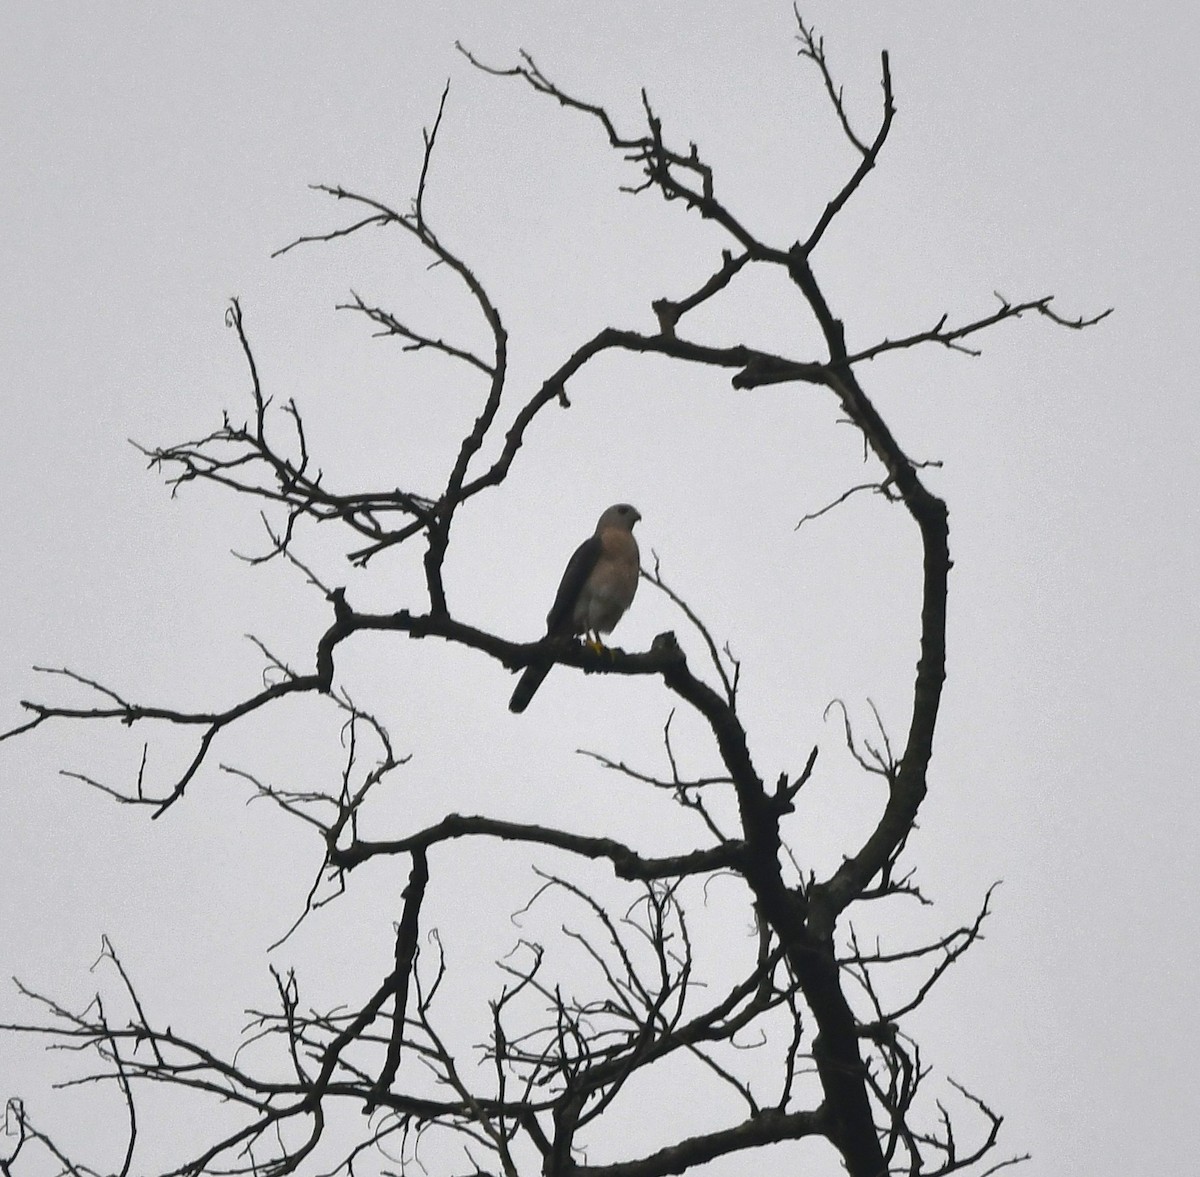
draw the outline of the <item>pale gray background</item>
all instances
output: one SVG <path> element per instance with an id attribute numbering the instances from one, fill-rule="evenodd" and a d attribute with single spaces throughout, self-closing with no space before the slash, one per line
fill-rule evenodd
<path id="1" fill-rule="evenodd" d="M 0 668 L 0 722 L 19 721 L 18 699 L 51 690 L 28 667 L 70 664 L 149 702 L 218 707 L 256 688 L 259 669 L 249 630 L 305 668 L 327 610 L 287 568 L 247 569 L 227 553 L 262 545 L 252 507 L 193 487 L 174 502 L 124 439 L 164 444 L 215 427 L 222 407 L 244 412 L 246 379 L 223 306 L 239 294 L 269 392 L 299 400 L 330 479 L 434 489 L 453 440 L 478 410 L 480 387 L 434 358 L 409 358 L 333 307 L 353 287 L 428 326 L 482 340 L 460 294 L 395 235 L 267 259 L 271 249 L 347 215 L 304 185 L 338 182 L 405 205 L 418 172 L 421 129 L 453 79 L 429 215 L 491 287 L 514 337 L 514 372 L 523 391 L 603 322 L 650 328 L 649 299 L 691 290 L 726 244 L 679 208 L 615 193 L 630 178 L 585 120 L 464 66 L 454 38 L 503 63 L 525 46 L 553 78 L 634 125 L 644 84 L 676 141 L 697 140 L 730 204 L 780 245 L 802 233 L 852 164 L 811 71 L 798 61 L 786 3 L 8 4 L 0 13 L 2 363 L 0 370 L 1 597 L 8 619 Z M 946 704 L 914 858 L 946 921 L 967 918 L 988 883 L 1003 878 L 987 937 L 919 1018 L 930 1063 L 959 1077 L 1007 1116 L 1006 1148 L 1035 1154 L 1027 1174 L 1187 1174 L 1197 1153 L 1196 1028 L 1197 431 L 1196 13 L 1184 4 L 810 3 L 803 11 L 822 31 L 862 134 L 878 114 L 878 49 L 891 50 L 899 114 L 882 162 L 815 258 L 854 346 L 991 310 L 993 289 L 1015 298 L 1057 293 L 1063 313 L 1117 312 L 1082 336 L 1031 319 L 986 336 L 982 360 L 929 351 L 878 362 L 862 378 L 911 454 L 946 461 L 930 483 L 950 501 L 954 559 Z M 449 572 L 453 608 L 512 637 L 534 637 L 566 554 L 610 500 L 638 503 L 643 546 L 745 660 L 745 712 L 763 774 L 798 768 L 813 741 L 823 744 L 821 775 L 794 838 L 812 863 L 826 867 L 878 808 L 878 792 L 853 773 L 821 708 L 839 695 L 862 717 L 869 694 L 900 735 L 914 654 L 915 538 L 903 515 L 865 498 L 798 532 L 793 523 L 863 476 L 855 443 L 824 394 L 804 388 L 731 395 L 720 376 L 624 359 L 598 366 L 540 426 L 511 483 L 464 515 Z M 158 824 L 55 776 L 61 766 L 129 781 L 141 735 L 57 727 L 0 749 L 0 971 L 74 1000 L 88 993 L 101 931 L 113 937 L 158 1015 L 232 1042 L 245 1005 L 270 998 L 263 953 L 296 913 L 318 849 L 213 770 Z M 339 673 L 389 721 L 399 750 L 414 752 L 394 830 L 447 808 L 536 817 L 639 839 L 671 810 L 572 756 L 580 745 L 655 767 L 666 704 L 654 685 L 557 673 L 523 721 L 504 711 L 510 680 L 473 654 L 387 639 L 345 651 Z M 302 962 L 332 1001 L 349 960 L 359 993 L 386 955 L 397 884 L 391 875 L 371 914 L 313 926 L 274 959 Z M 0 1050 L 0 1096 L 22 1091 L 45 1124 L 71 1112 L 70 1136 L 118 1162 L 112 1104 L 44 1090 L 68 1062 L 7 1043 Z M 223 741 L 217 755 L 286 783 L 314 773 L 335 733 L 296 708 Z M 365 609 L 414 604 L 412 556 L 384 556 L 364 577 L 316 538 L 302 550 Z M 815 355 L 815 334 L 764 281 L 714 331 Z M 615 637 L 632 649 L 679 620 L 647 591 Z M 445 921 L 463 907 L 512 938 L 485 902 L 439 895 Z M 189 751 L 171 743 L 150 758 L 160 781 Z M 0 1019 L 25 1012 L 6 984 Z"/>

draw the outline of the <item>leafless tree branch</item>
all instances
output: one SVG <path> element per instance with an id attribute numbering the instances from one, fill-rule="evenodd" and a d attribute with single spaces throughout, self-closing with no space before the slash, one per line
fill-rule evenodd
<path id="1" fill-rule="evenodd" d="M 858 377 L 867 360 L 924 344 L 978 354 L 966 341 L 1030 313 L 1072 330 L 1095 325 L 1110 312 L 1073 319 L 1057 314 L 1050 297 L 1012 301 L 955 327 L 946 313 L 930 328 L 852 349 L 813 263 L 818 244 L 877 163 L 896 114 L 888 54 L 881 55 L 882 109 L 873 136 L 857 132 L 819 36 L 796 12 L 801 58 L 813 66 L 857 163 L 801 238 L 770 244 L 725 200 L 695 144 L 672 146 L 646 91 L 636 131 L 552 82 L 527 53 L 508 69 L 463 56 L 484 73 L 512 78 L 591 121 L 639 177 L 626 191 L 652 191 L 703 218 L 728 238 L 719 263 L 688 294 L 651 300 L 656 333 L 605 325 L 556 358 L 519 392 L 509 386 L 508 332 L 498 307 L 469 262 L 437 229 L 434 169 L 449 87 L 424 138 L 412 199 L 404 209 L 337 185 L 314 186 L 350 212 L 349 222 L 283 246 L 338 242 L 372 228 L 398 232 L 453 275 L 470 297 L 488 345 L 447 337 L 352 292 L 344 305 L 413 351 L 433 351 L 485 378 L 475 416 L 435 489 L 346 490 L 328 485 L 295 401 L 276 405 L 264 388 L 238 300 L 226 312 L 249 375 L 247 416 L 224 414 L 218 429 L 172 446 L 139 448 L 172 488 L 207 481 L 260 506 L 269 546 L 252 563 L 283 557 L 326 597 L 333 619 L 310 639 L 311 669 L 297 669 L 253 638 L 264 660 L 262 681 L 222 708 L 190 710 L 146 702 L 69 668 L 41 669 L 58 688 L 86 691 L 85 703 L 24 700 L 25 720 L 0 734 L 0 743 L 62 721 L 149 729 L 132 784 L 109 785 L 82 771 L 68 774 L 120 802 L 162 813 L 188 798 L 225 732 L 289 697 L 327 700 L 341 736 L 335 766 L 322 786 L 280 786 L 259 772 L 222 763 L 224 776 L 316 835 L 310 885 L 295 923 L 346 893 L 347 881 L 364 864 L 388 859 L 408 866 L 386 970 L 333 1010 L 305 1007 L 295 970 L 272 968 L 273 1008 L 255 1010 L 236 1050 L 218 1049 L 151 1017 L 107 938 L 100 955 L 116 992 L 75 1011 L 22 985 L 36 1017 L 3 1026 L 90 1060 L 69 1085 L 115 1087 L 128 1120 L 120 1177 L 135 1171 L 148 1126 L 140 1093 L 165 1088 L 222 1107 L 235 1118 L 167 1173 L 281 1176 L 320 1164 L 331 1175 L 354 1177 L 372 1152 L 399 1171 L 420 1166 L 423 1140 L 454 1149 L 455 1165 L 516 1177 L 533 1163 L 547 1177 L 660 1177 L 782 1141 L 821 1137 L 837 1151 L 850 1177 L 937 1177 L 990 1162 L 1003 1118 L 952 1079 L 954 1114 L 928 1092 L 930 1071 L 905 1027 L 944 975 L 980 938 L 992 891 L 974 920 L 912 948 L 860 944 L 850 919 L 869 903 L 904 897 L 928 904 L 902 859 L 925 796 L 946 667 L 946 606 L 950 557 L 946 505 L 922 478 L 931 464 L 908 456 Z M 695 675 L 673 633 L 660 634 L 645 652 L 596 651 L 570 641 L 515 642 L 454 614 L 447 562 L 456 519 L 482 493 L 502 488 L 536 421 L 551 404 L 568 409 L 571 381 L 610 352 L 725 370 L 735 391 L 794 381 L 832 399 L 876 469 L 801 524 L 868 490 L 901 507 L 922 542 L 919 655 L 903 737 L 893 741 L 870 700 L 875 732 L 866 738 L 850 724 L 851 705 L 835 700 L 849 757 L 887 790 L 872 830 L 823 878 L 803 857 L 785 822 L 817 768 L 817 748 L 789 753 L 784 770 L 763 771 L 738 705 L 739 663 L 658 569 L 646 574 L 700 633 L 716 684 Z M 648 676 L 707 730 L 709 773 L 682 775 L 669 717 L 662 730 L 669 773 L 646 774 L 622 758 L 586 753 L 633 784 L 664 790 L 702 819 L 697 841 L 666 855 L 589 831 L 449 811 L 428 822 L 394 809 L 387 838 L 364 834 L 385 780 L 404 763 L 383 723 L 347 695 L 338 667 L 343 642 L 387 633 L 404 640 L 440 639 L 513 670 L 548 661 L 589 674 Z M 490 976 L 471 977 L 487 1026 L 474 1053 L 462 1046 L 438 1003 L 457 967 L 428 921 L 426 895 L 446 886 L 465 896 L 480 882 L 449 865 L 452 842 L 496 840 L 569 864 L 540 879 L 515 921 L 534 920 L 536 904 L 571 913 L 547 936 L 522 935 Z M 727 1101 L 704 1130 L 604 1165 L 587 1163 L 588 1129 L 651 1085 L 666 1061 L 718 1087 Z M 786 274 L 797 311 L 819 328 L 822 355 L 799 357 L 679 334 L 688 314 L 730 296 L 742 271 L 764 264 Z M 323 582 L 294 550 L 305 524 L 336 531 L 357 567 L 411 540 L 423 543 L 424 603 L 385 614 L 356 610 L 345 587 Z M 36 1149 L 63 1173 L 88 1175 L 10 1099 L 0 1177 L 23 1177 Z M 698 949 L 707 886 L 737 880 L 742 927 L 720 930 L 721 969 Z M 150 744 L 165 730 L 194 739 L 188 764 L 157 787 L 147 781 Z M 354 1140 L 337 1141 L 342 1106 L 368 1114 Z M 968 1148 L 955 1135 L 962 1115 L 983 1125 Z M 770 1056 L 766 1081 L 746 1060 Z"/>

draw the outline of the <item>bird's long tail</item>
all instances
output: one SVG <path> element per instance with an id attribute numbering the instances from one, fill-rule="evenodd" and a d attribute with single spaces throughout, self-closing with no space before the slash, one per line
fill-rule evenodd
<path id="1" fill-rule="evenodd" d="M 524 711 L 547 676 L 551 668 L 551 663 L 536 663 L 527 667 L 520 677 L 509 703 L 509 710 L 514 713 L 520 713 Z"/>

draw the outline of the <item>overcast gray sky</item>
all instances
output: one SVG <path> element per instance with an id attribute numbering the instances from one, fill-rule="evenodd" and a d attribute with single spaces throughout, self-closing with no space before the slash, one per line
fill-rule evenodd
<path id="1" fill-rule="evenodd" d="M 480 338 L 460 294 L 403 242 L 380 234 L 269 259 L 273 249 L 346 218 L 307 184 L 335 182 L 404 206 L 418 174 L 422 131 L 452 81 L 428 212 L 492 291 L 511 329 L 515 378 L 527 388 L 603 323 L 650 328 L 650 299 L 691 290 L 725 244 L 681 209 L 616 192 L 630 177 L 585 120 L 465 65 L 453 40 L 500 64 L 527 48 L 550 76 L 633 125 L 644 85 L 674 139 L 698 142 L 728 203 L 780 245 L 803 231 L 853 164 L 812 74 L 797 58 L 787 3 L 107 4 L 8 2 L 0 12 L 0 348 L 3 649 L 0 724 L 20 721 L 18 700 L 52 691 L 29 667 L 71 665 L 150 703 L 212 708 L 254 690 L 261 666 L 247 631 L 306 667 L 327 606 L 284 566 L 249 569 L 228 554 L 262 546 L 255 508 L 194 487 L 173 500 L 126 439 L 162 444 L 205 432 L 247 403 L 244 369 L 223 311 L 239 295 L 268 392 L 297 399 L 330 478 L 433 488 L 481 392 L 433 358 L 407 356 L 334 307 L 351 289 L 466 338 Z M 815 258 L 853 346 L 990 311 L 994 298 L 1057 295 L 1063 314 L 1116 313 L 1086 334 L 1025 320 L 984 337 L 981 359 L 923 350 L 876 363 L 862 378 L 910 454 L 946 463 L 929 481 L 950 503 L 953 553 L 947 696 L 914 859 L 947 921 L 967 918 L 992 880 L 1004 879 L 987 937 L 921 1015 L 927 1057 L 1005 1113 L 1007 1149 L 1034 1153 L 1027 1174 L 1182 1173 L 1200 1144 L 1195 1007 L 1200 629 L 1194 337 L 1200 314 L 1195 10 L 1176 4 L 811 3 L 803 12 L 823 33 L 855 119 L 870 127 L 878 111 L 878 51 L 889 49 L 899 115 L 883 159 Z M 820 717 L 833 696 L 864 712 L 868 695 L 900 732 L 915 653 L 915 540 L 899 511 L 863 498 L 796 533 L 794 522 L 863 477 L 857 446 L 822 393 L 807 389 L 732 395 L 721 378 L 662 364 L 612 361 L 581 380 L 571 410 L 544 419 L 510 482 L 462 518 L 449 593 L 463 618 L 515 638 L 534 638 L 566 555 L 609 501 L 634 501 L 666 574 L 744 659 L 744 712 L 764 775 L 797 768 L 820 742 L 823 772 L 796 843 L 827 867 L 877 806 Z M 58 727 L 0 747 L 0 972 L 66 996 L 88 993 L 101 932 L 109 933 L 160 1013 L 192 1009 L 198 1026 L 230 1036 L 269 989 L 264 952 L 296 915 L 318 853 L 214 769 L 158 824 L 57 777 L 59 767 L 130 780 L 139 737 Z M 393 641 L 346 656 L 345 680 L 387 716 L 399 749 L 414 756 L 397 822 L 452 809 L 530 816 L 559 805 L 579 823 L 638 840 L 663 817 L 654 805 L 573 756 L 577 747 L 652 761 L 667 706 L 650 683 L 555 674 L 521 722 L 506 713 L 509 679 L 477 656 Z M 224 744 L 218 758 L 282 777 L 320 763 L 322 732 L 296 712 Z M 0 1097 L 24 1091 L 46 1120 L 70 1106 L 79 1139 L 103 1141 L 113 1127 L 78 1096 L 45 1093 L 64 1059 L 0 1049 Z M 387 955 L 391 890 L 363 927 L 314 926 L 290 949 L 332 993 L 337 974 L 321 936 L 364 971 Z M 410 554 L 353 572 L 315 537 L 304 553 L 364 609 L 418 604 Z M 816 354 L 816 333 L 763 284 L 713 334 Z M 646 591 L 615 636 L 631 650 L 679 620 Z M 163 780 L 187 749 L 170 744 L 149 762 Z M 459 897 L 457 905 L 486 928 L 495 913 Z M 0 1021 L 22 1012 L 6 986 Z"/>

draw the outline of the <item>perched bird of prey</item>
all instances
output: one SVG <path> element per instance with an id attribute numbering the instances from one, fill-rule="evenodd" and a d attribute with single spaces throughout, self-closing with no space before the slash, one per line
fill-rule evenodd
<path id="1" fill-rule="evenodd" d="M 640 563 L 638 546 L 631 531 L 642 516 L 632 505 L 621 503 L 609 507 L 600 516 L 594 534 L 578 547 L 568 563 L 547 619 L 546 638 L 563 638 L 583 634 L 599 644 L 599 634 L 611 631 L 629 607 L 637 589 Z M 523 712 L 551 669 L 552 662 L 533 662 L 523 671 L 508 707 L 515 713 Z"/>

